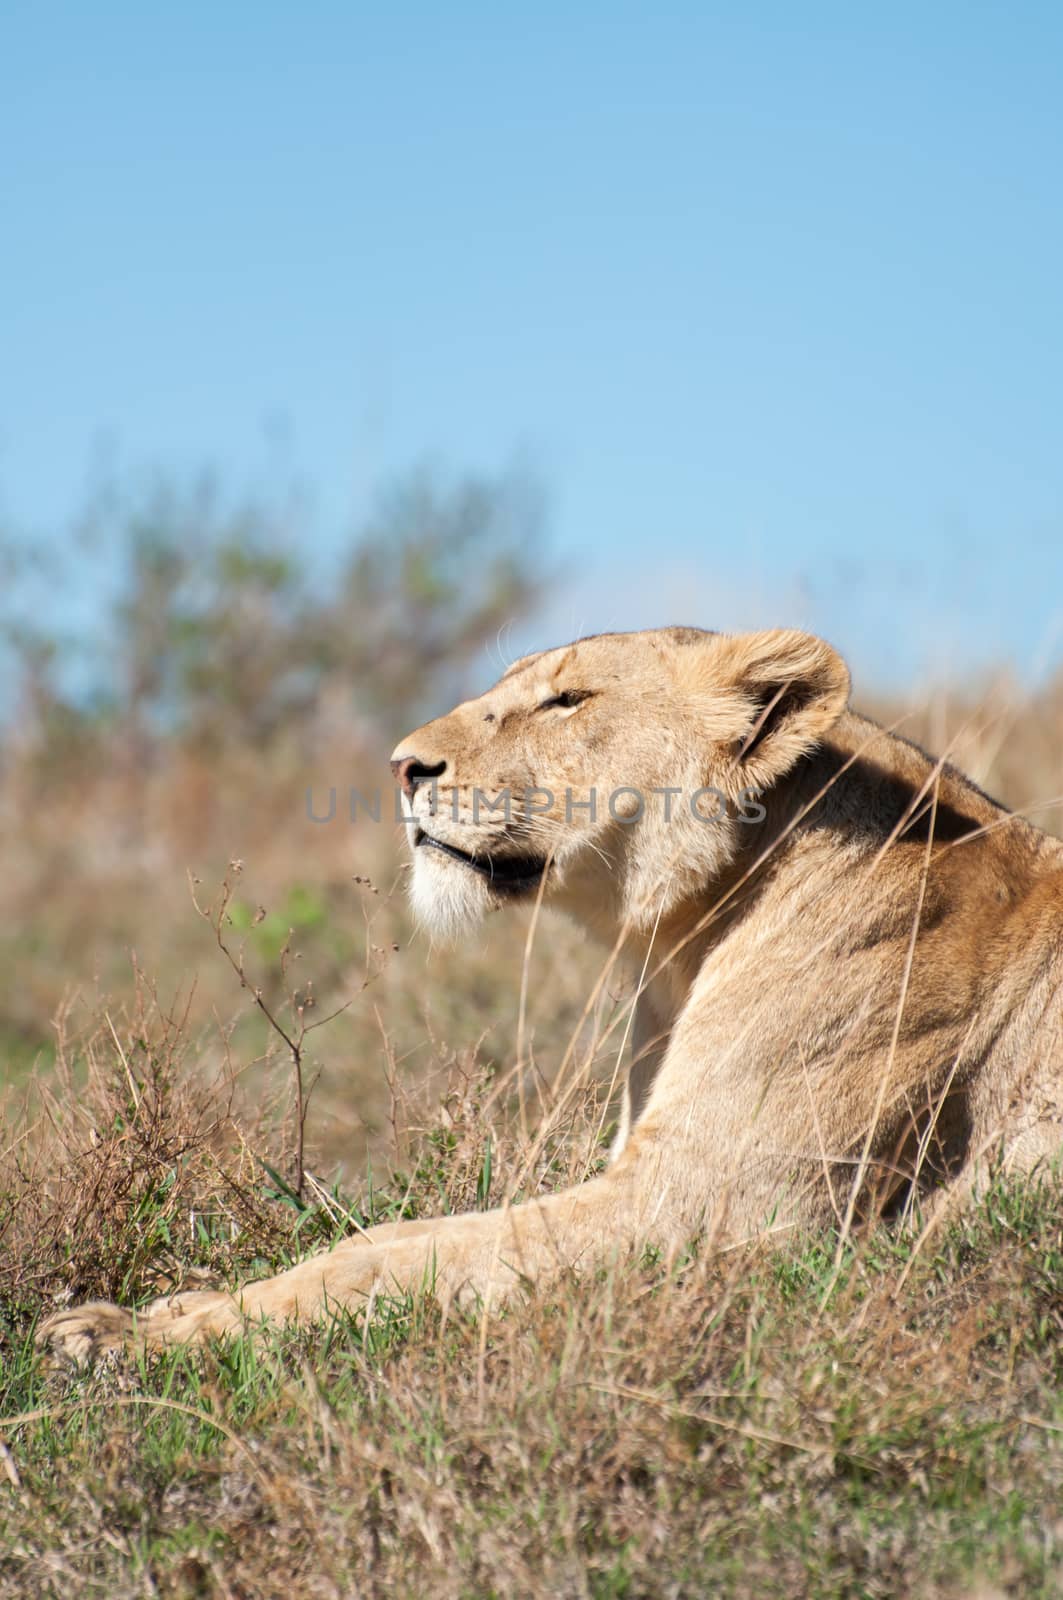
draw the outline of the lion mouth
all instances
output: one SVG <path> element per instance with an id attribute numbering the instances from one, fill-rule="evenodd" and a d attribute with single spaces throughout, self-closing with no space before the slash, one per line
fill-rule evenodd
<path id="1" fill-rule="evenodd" d="M 499 891 L 522 892 L 536 888 L 543 877 L 547 864 L 545 858 L 537 856 L 494 856 L 487 854 L 479 856 L 464 851 L 429 834 L 419 827 L 414 840 L 414 848 L 424 847 L 436 849 L 473 870 Z"/>

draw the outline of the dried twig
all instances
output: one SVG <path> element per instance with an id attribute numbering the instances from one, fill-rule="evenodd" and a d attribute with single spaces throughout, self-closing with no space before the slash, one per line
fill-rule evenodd
<path id="1" fill-rule="evenodd" d="M 302 999 L 293 990 L 288 998 L 297 1026 L 290 1031 L 286 1029 L 265 999 L 260 987 L 248 978 L 244 963 L 244 945 L 235 955 L 227 942 L 224 931 L 234 894 L 234 881 L 242 871 L 243 861 L 231 860 L 216 905 L 204 907 L 197 898 L 198 879 L 189 873 L 191 897 L 196 910 L 213 929 L 218 947 L 234 971 L 242 988 L 248 992 L 271 1028 L 283 1042 L 292 1060 L 295 1103 L 295 1145 L 292 1187 L 299 1201 L 303 1199 L 305 1183 L 304 1161 L 305 1127 L 309 1097 L 304 1091 L 304 1043 L 311 1026 L 306 1023 L 305 1010 L 314 1003 L 310 985 Z M 286 976 L 292 930 L 290 929 L 281 954 L 281 973 Z M 262 911 L 256 915 L 255 922 L 261 920 Z"/>

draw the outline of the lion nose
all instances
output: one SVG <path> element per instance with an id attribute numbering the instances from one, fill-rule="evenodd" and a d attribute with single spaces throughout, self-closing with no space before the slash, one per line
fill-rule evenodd
<path id="1" fill-rule="evenodd" d="M 438 778 L 445 772 L 447 764 L 444 759 L 432 765 L 423 763 L 413 754 L 392 759 L 390 764 L 394 777 L 407 797 L 412 799 L 418 784 Z"/>

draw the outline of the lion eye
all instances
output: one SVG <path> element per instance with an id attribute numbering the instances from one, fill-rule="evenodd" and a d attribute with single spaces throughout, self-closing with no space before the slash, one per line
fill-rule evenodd
<path id="1" fill-rule="evenodd" d="M 578 705 L 590 697 L 593 691 L 587 690 L 568 690 L 551 697 L 540 703 L 536 710 L 542 711 L 547 709 L 558 708 L 570 709 Z"/>

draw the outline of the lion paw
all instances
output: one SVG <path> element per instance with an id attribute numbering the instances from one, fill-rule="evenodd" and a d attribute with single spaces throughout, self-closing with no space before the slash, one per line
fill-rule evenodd
<path id="1" fill-rule="evenodd" d="M 128 1342 L 135 1330 L 132 1313 L 111 1303 L 99 1301 L 86 1303 L 57 1313 L 47 1318 L 37 1330 L 36 1343 L 62 1360 L 77 1366 L 86 1365 L 105 1352 L 120 1348 Z"/>

